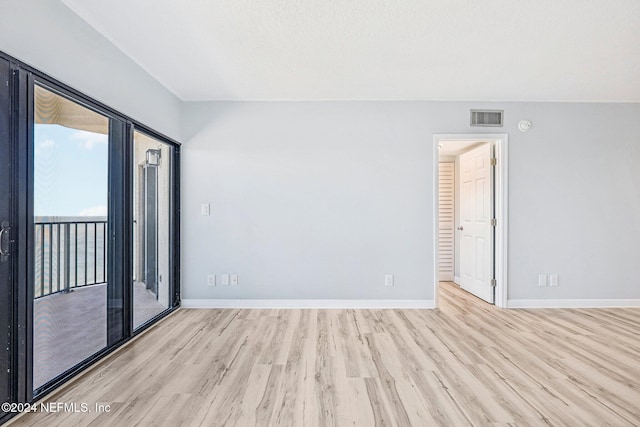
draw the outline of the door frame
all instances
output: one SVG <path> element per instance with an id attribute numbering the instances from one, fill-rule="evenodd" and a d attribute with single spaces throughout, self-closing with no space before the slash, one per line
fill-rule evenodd
<path id="1" fill-rule="evenodd" d="M 1 161 L 0 172 L 2 183 L 0 209 L 0 251 L 8 249 L 8 253 L 0 254 L 0 346 L 0 401 L 13 401 L 17 393 L 17 383 L 15 375 L 16 365 L 13 355 L 16 349 L 17 337 L 16 319 L 17 315 L 16 292 L 17 261 L 15 239 L 19 231 L 16 219 L 16 210 L 18 194 L 16 190 L 16 157 L 17 151 L 13 135 L 15 128 L 13 123 L 11 110 L 14 87 L 13 69 L 10 61 L 0 58 L 0 157 Z M 3 412 L 0 416 L 0 425 L 8 418 L 8 414 Z"/>
<path id="2" fill-rule="evenodd" d="M 434 173 L 433 202 L 433 220 L 434 288 L 434 308 L 439 307 L 439 280 L 438 273 L 439 257 L 438 253 L 439 247 L 438 237 L 439 223 L 438 215 L 439 207 L 439 177 L 438 173 L 439 159 L 439 145 L 448 141 L 473 141 L 494 143 L 494 154 L 497 161 L 494 180 L 494 213 L 497 223 L 495 229 L 494 252 L 494 263 L 496 284 L 495 297 L 495 306 L 502 308 L 507 308 L 508 280 L 508 134 L 434 134 L 433 141 L 433 169 Z"/>

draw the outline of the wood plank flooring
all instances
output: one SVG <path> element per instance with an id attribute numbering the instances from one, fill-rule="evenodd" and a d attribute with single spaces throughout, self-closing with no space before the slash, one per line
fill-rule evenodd
<path id="1" fill-rule="evenodd" d="M 87 403 L 92 410 L 95 403 L 110 404 L 110 413 L 32 413 L 17 419 L 15 425 L 144 426 L 415 426 L 516 425 L 623 426 L 640 425 L 640 309 L 565 309 L 499 310 L 449 284 L 441 285 L 440 310 L 180 310 L 125 349 L 84 376 L 69 389 L 50 397 L 46 401 Z"/>

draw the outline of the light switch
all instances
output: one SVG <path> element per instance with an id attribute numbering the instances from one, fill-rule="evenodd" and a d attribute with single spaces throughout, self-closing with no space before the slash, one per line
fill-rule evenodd
<path id="1" fill-rule="evenodd" d="M 231 285 L 236 286 L 238 285 L 238 276 L 237 274 L 233 274 L 232 276 L 231 274 Z"/>
<path id="2" fill-rule="evenodd" d="M 202 203 L 204 204 L 201 204 L 201 215 L 204 216 L 209 216 L 210 214 L 210 204 L 206 203 Z"/>

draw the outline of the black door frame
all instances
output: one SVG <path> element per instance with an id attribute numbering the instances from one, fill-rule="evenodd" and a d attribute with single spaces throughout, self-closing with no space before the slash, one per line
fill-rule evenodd
<path id="1" fill-rule="evenodd" d="M 10 62 L 0 58 L 0 293 L 7 297 L 0 298 L 0 403 L 13 400 L 15 393 L 15 378 L 13 374 L 15 370 L 13 353 L 15 346 L 15 333 L 13 327 L 15 310 L 12 302 L 15 294 L 15 275 L 17 271 L 15 263 L 16 258 L 12 242 L 16 224 L 14 208 L 15 204 L 14 171 L 14 148 L 12 142 L 11 108 L 12 74 Z"/>
<path id="2" fill-rule="evenodd" d="M 169 181 L 172 185 L 172 190 L 169 195 L 169 210 L 174 213 L 169 219 L 169 235 L 172 240 L 169 247 L 170 276 L 168 279 L 169 305 L 173 307 L 179 307 L 181 302 L 180 285 L 180 171 L 180 145 L 172 143 L 156 132 L 133 123 L 130 130 L 131 150 L 131 170 L 129 176 L 133 183 L 133 175 L 138 173 L 133 153 L 135 149 L 135 131 L 149 137 L 155 139 L 170 146 L 169 158 L 160 161 L 167 161 L 171 166 L 168 171 L 169 175 Z M 153 324 L 160 318 L 165 316 L 164 312 L 147 320 L 132 331 L 134 336 Z M 132 308 L 129 312 L 129 321 L 133 326 L 133 309 L 134 301 L 131 287 L 130 301 Z M 136 189 L 130 186 L 132 190 L 129 195 L 132 208 Z M 155 282 L 156 298 L 158 297 L 158 281 Z M 156 170 L 156 203 L 158 187 Z M 146 189 L 141 197 L 146 199 Z M 133 229 L 133 217 L 129 223 Z M 142 179 L 147 179 L 143 170 Z M 156 263 L 158 258 L 156 246 Z M 132 228 L 131 237 L 135 233 Z M 133 212 L 133 208 L 128 211 Z"/>
<path id="3" fill-rule="evenodd" d="M 129 219 L 126 195 L 128 182 L 126 172 L 126 120 L 99 107 L 83 96 L 78 95 L 48 78 L 28 73 L 27 95 L 26 99 L 28 115 L 26 150 L 29 181 L 27 207 L 27 242 L 35 242 L 34 209 L 34 164 L 35 86 L 40 87 L 85 107 L 109 119 L 109 136 L 108 173 L 109 189 L 107 235 L 108 242 L 107 289 L 107 346 L 75 367 L 62 373 L 27 395 L 31 399 L 65 382 L 109 349 L 127 336 L 123 311 L 125 294 L 124 289 L 126 282 L 127 257 L 125 248 L 128 237 L 125 225 Z M 30 313 L 27 319 L 28 331 L 27 348 L 29 381 L 32 382 L 34 344 L 33 343 L 34 286 L 27 286 L 27 312 Z M 27 259 L 28 283 L 33 284 L 35 280 L 35 245 L 27 245 Z"/>

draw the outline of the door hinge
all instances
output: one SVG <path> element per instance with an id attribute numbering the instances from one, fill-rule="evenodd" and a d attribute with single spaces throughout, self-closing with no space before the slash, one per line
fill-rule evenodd
<path id="1" fill-rule="evenodd" d="M 490 163 L 491 161 L 491 166 L 496 166 L 497 164 L 497 159 L 495 158 L 491 158 Z"/>
<path id="2" fill-rule="evenodd" d="M 492 287 L 496 287 L 497 286 L 497 282 L 496 279 L 491 279 L 491 282 L 490 283 Z"/>
<path id="3" fill-rule="evenodd" d="M 491 226 L 496 227 L 497 225 L 497 220 L 496 218 L 492 218 L 491 221 Z"/>

